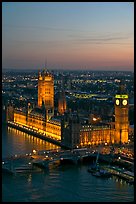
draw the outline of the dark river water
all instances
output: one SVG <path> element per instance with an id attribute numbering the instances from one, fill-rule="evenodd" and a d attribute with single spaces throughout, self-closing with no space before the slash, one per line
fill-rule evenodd
<path id="1" fill-rule="evenodd" d="M 20 174 L 14 175 L 2 174 L 2 201 L 5 202 L 69 202 L 134 202 L 134 186 L 127 183 L 125 181 L 119 180 L 115 177 L 112 177 L 107 179 L 97 178 L 91 175 L 87 170 L 88 164 L 82 164 L 77 165 L 71 164 L 67 164 L 63 165 L 54 165 L 50 166 L 48 170 L 38 173 Z M 20 131 L 16 130 L 12 128 L 5 128 L 3 125 L 2 130 L 2 157 L 10 156 L 15 154 L 19 154 L 30 153 L 33 149 L 40 150 L 45 150 L 61 148 L 57 146 L 50 143 L 29 135 Z"/>

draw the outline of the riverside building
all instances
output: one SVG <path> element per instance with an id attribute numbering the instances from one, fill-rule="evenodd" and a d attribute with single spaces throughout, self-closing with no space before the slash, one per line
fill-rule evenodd
<path id="1" fill-rule="evenodd" d="M 54 114 L 54 78 L 52 74 L 48 71 L 44 69 L 45 71 L 39 72 L 38 79 L 38 99 L 37 106 L 33 107 L 33 104 L 28 103 L 26 109 L 22 110 L 18 109 L 12 105 L 8 105 L 7 110 L 7 122 L 11 121 L 15 124 L 21 125 L 25 128 L 26 127 L 37 131 L 44 136 L 48 137 L 60 142 L 69 148 L 83 147 L 87 146 L 105 144 L 105 143 L 110 144 L 114 144 L 127 143 L 128 141 L 129 124 L 128 117 L 128 111 L 129 107 L 128 102 L 128 96 L 125 92 L 121 90 L 115 97 L 115 123 L 111 125 L 111 123 L 105 123 L 94 118 L 97 122 L 93 123 L 89 120 L 88 124 L 83 124 L 82 119 L 77 112 L 73 112 L 69 111 L 66 105 L 66 99 L 65 94 L 63 89 L 60 93 L 60 96 L 58 100 L 58 113 L 56 117 Z"/>

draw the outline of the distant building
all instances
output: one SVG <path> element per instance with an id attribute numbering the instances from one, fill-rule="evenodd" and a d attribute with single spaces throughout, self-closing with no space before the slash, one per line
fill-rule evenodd
<path id="1" fill-rule="evenodd" d="M 64 90 L 62 89 L 59 94 L 58 105 L 58 111 L 60 115 L 63 115 L 65 113 L 66 109 L 66 99 Z"/>

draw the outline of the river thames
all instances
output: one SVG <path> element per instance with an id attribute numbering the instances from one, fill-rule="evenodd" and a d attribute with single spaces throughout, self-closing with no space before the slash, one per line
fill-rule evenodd
<path id="1" fill-rule="evenodd" d="M 107 178 L 106 179 L 94 177 L 87 171 L 88 167 L 88 164 L 81 164 L 77 165 L 71 164 L 67 164 L 63 165 L 52 165 L 46 170 L 39 173 L 33 173 L 12 175 L 4 174 L 2 176 L 2 201 L 5 202 L 134 202 L 134 186 L 125 182 L 126 181 L 119 180 L 115 177 Z M 33 149 L 40 150 L 60 149 L 60 147 L 30 135 L 14 129 L 10 127 L 6 128 L 4 125 L 2 128 L 2 158 L 17 154 L 24 154 L 32 152 Z"/>

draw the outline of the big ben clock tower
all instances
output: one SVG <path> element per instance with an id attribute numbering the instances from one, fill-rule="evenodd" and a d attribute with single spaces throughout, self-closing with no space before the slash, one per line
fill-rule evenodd
<path id="1" fill-rule="evenodd" d="M 128 95 L 126 94 L 124 94 L 124 89 L 123 92 L 121 88 L 120 94 L 115 95 L 115 137 L 114 142 L 120 144 L 127 143 L 128 141 L 129 124 L 128 117 L 128 111 L 129 107 L 128 102 Z"/>

